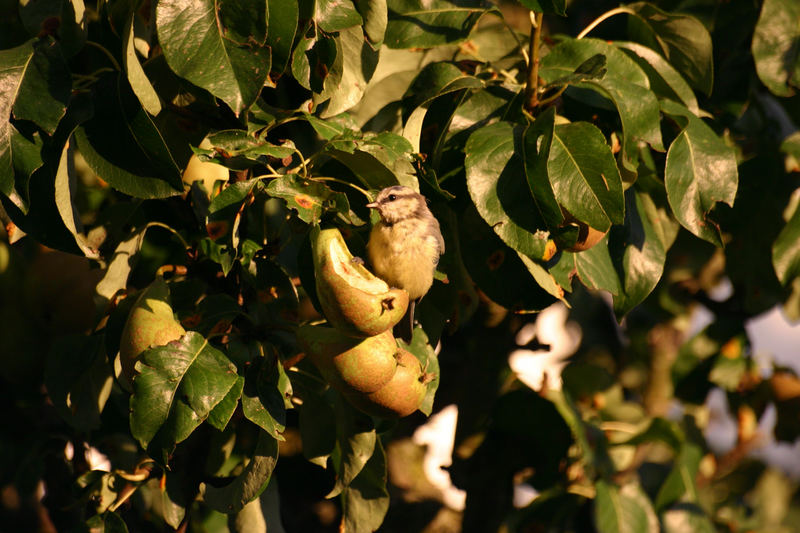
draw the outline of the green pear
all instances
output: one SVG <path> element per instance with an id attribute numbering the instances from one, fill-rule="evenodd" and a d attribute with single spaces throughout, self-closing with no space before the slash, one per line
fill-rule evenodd
<path id="1" fill-rule="evenodd" d="M 127 378 L 128 383 L 132 383 L 135 372 L 135 363 L 142 352 L 154 346 L 161 346 L 180 338 L 185 334 L 185 330 L 174 317 L 169 301 L 169 289 L 163 278 L 159 277 L 139 295 L 129 315 L 122 332 L 120 343 L 120 359 L 123 375 Z"/>
<path id="2" fill-rule="evenodd" d="M 397 363 L 397 368 L 392 379 L 377 391 L 369 394 L 355 394 L 345 393 L 346 398 L 356 407 L 368 414 L 389 418 L 402 417 L 408 416 L 417 410 L 425 398 L 427 391 L 427 386 L 430 376 L 424 372 L 418 359 L 413 354 L 399 347 L 395 356 Z"/>
<path id="3" fill-rule="evenodd" d="M 350 337 L 333 328 L 311 325 L 298 327 L 297 336 L 301 347 L 330 384 L 336 389 L 344 392 L 363 393 L 375 392 L 391 380 L 394 375 L 397 364 L 394 355 L 397 349 L 397 345 L 390 329 L 376 336 L 364 338 L 356 338 Z"/>
<path id="4" fill-rule="evenodd" d="M 356 337 L 371 337 L 391 329 L 404 315 L 409 303 L 408 293 L 404 290 L 390 288 L 387 283 L 374 275 L 352 256 L 346 245 L 342 236 L 338 229 L 329 229 L 321 230 L 316 226 L 312 231 L 311 240 L 316 282 L 317 295 L 324 314 L 330 324 L 348 335 Z"/>

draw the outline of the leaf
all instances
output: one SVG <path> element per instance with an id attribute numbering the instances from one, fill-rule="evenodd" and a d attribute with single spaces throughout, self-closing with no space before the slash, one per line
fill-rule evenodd
<path id="1" fill-rule="evenodd" d="M 245 376 L 244 388 L 242 394 L 242 406 L 245 417 L 260 427 L 276 440 L 284 441 L 283 433 L 286 426 L 286 410 L 284 398 L 291 394 L 291 388 L 280 361 L 274 350 L 267 350 L 265 355 L 258 363 L 251 366 Z"/>
<path id="2" fill-rule="evenodd" d="M 355 7 L 352 0 L 316 0 L 315 5 L 315 13 L 314 18 L 316 22 L 323 31 L 330 33 L 337 32 L 361 25 L 363 21 L 361 16 Z"/>
<path id="3" fill-rule="evenodd" d="M 800 87 L 800 5 L 790 0 L 764 0 L 752 40 L 752 51 L 757 73 L 762 82 L 774 95 L 785 97 L 793 96 Z"/>
<path id="4" fill-rule="evenodd" d="M 548 159 L 550 154 L 554 133 L 555 107 L 549 107 L 525 130 L 522 155 L 524 162 L 525 174 L 531 192 L 542 217 L 550 231 L 556 230 L 564 221 L 564 217 L 553 190 L 548 172 Z"/>
<path id="5" fill-rule="evenodd" d="M 800 276 L 800 209 L 795 209 L 793 214 L 777 237 L 772 246 L 772 260 L 774 268 L 779 280 L 785 286 L 792 282 L 798 276 Z"/>
<path id="6" fill-rule="evenodd" d="M 69 143 L 62 150 L 55 176 L 54 188 L 55 204 L 65 228 L 71 234 L 80 250 L 88 257 L 99 258 L 99 253 L 87 244 L 78 210 L 73 199 L 76 195 L 77 179 L 74 170 L 74 165 L 72 161 L 73 152 Z"/>
<path id="7" fill-rule="evenodd" d="M 373 454 L 376 448 L 377 435 L 370 418 L 352 407 L 341 397 L 337 395 L 334 407 L 336 426 L 336 442 L 331 459 L 337 475 L 335 486 L 326 497 L 331 498 L 340 494 L 348 487 L 359 474 Z"/>
<path id="8" fill-rule="evenodd" d="M 638 485 L 631 483 L 619 488 L 600 479 L 595 485 L 596 495 L 594 502 L 594 523 L 599 533 L 657 533 L 659 529 L 659 523 L 651 504 L 648 498 Z"/>
<path id="9" fill-rule="evenodd" d="M 200 490 L 206 504 L 211 508 L 217 511 L 228 514 L 238 513 L 250 502 L 259 497 L 269 483 L 278 459 L 278 445 L 277 441 L 264 432 L 260 432 L 257 444 L 252 456 L 242 472 L 230 483 L 224 486 L 217 487 L 206 484 L 201 484 Z"/>
<path id="10" fill-rule="evenodd" d="M 615 42 L 616 46 L 620 48 L 639 65 L 647 75 L 650 83 L 650 87 L 657 96 L 670 99 L 683 104 L 695 115 L 700 116 L 700 110 L 695 96 L 690 86 L 676 69 L 665 59 L 650 48 L 633 42 Z"/>
<path id="11" fill-rule="evenodd" d="M 41 134 L 37 131 L 28 138 L 19 131 L 10 123 L 7 128 L 10 133 L 10 141 L 6 155 L 0 155 L 0 164 L 3 164 L 4 158 L 10 159 L 11 168 L 0 168 L 0 192 L 14 198 L 14 202 L 23 212 L 27 212 L 27 203 L 29 199 L 29 184 L 31 176 L 44 164 L 42 157 L 42 151 L 44 144 Z M 6 192 L 3 188 L 3 183 L 10 183 L 10 189 Z"/>
<path id="12" fill-rule="evenodd" d="M 324 213 L 331 211 L 336 213 L 343 217 L 345 221 L 349 221 L 350 207 L 347 197 L 344 193 L 334 191 L 322 183 L 311 180 L 305 179 L 295 174 L 291 174 L 272 180 L 266 188 L 267 193 L 271 196 L 285 200 L 288 208 L 296 212 L 299 218 L 309 224 L 317 224 Z"/>
<path id="13" fill-rule="evenodd" d="M 32 40 L 14 48 L 0 51 L 0 193 L 10 195 L 14 187 L 15 168 L 20 166 L 20 158 L 15 159 L 13 141 L 18 132 L 9 122 L 12 112 L 17 119 L 32 120 L 50 134 L 54 132 L 59 121 L 64 116 L 71 89 L 71 78 L 66 64 L 60 53 L 57 43 Z M 26 195 L 28 191 L 19 191 Z"/>
<path id="14" fill-rule="evenodd" d="M 335 39 L 322 33 L 318 34 L 315 26 L 309 25 L 304 34 L 295 47 L 292 58 L 292 73 L 299 84 L 315 93 L 317 103 L 327 99 L 319 97 L 324 91 L 326 82 L 331 86 L 328 78 L 332 71 L 336 74 L 331 82 L 336 83 L 336 78 L 340 79 L 342 59 Z M 339 66 L 337 71 L 337 60 Z"/>
<path id="15" fill-rule="evenodd" d="M 135 12 L 131 12 L 124 31 L 123 42 L 123 48 L 125 52 L 123 64 L 125 69 L 128 81 L 133 91 L 136 95 L 144 110 L 154 116 L 159 114 L 162 108 L 159 97 L 139 62 L 134 45 L 135 36 L 134 31 Z"/>
<path id="16" fill-rule="evenodd" d="M 422 327 L 417 327 L 413 330 L 411 342 L 408 344 L 398 338 L 398 344 L 405 349 L 413 354 L 420 362 L 422 368 L 428 377 L 426 385 L 427 393 L 418 409 L 428 417 L 432 413 L 435 394 L 438 388 L 440 380 L 440 370 L 438 359 L 425 331 Z"/>
<path id="17" fill-rule="evenodd" d="M 602 79 L 607 72 L 606 64 L 607 62 L 605 55 L 599 53 L 590 57 L 576 67 L 572 73 L 552 81 L 547 86 L 559 86 L 578 83 L 595 79 Z"/>
<path id="18" fill-rule="evenodd" d="M 328 458 L 332 453 L 336 444 L 336 419 L 333 408 L 315 391 L 302 390 L 300 396 L 303 400 L 303 404 L 299 406 L 299 429 L 303 446 L 303 456 L 311 462 L 325 468 Z"/>
<path id="19" fill-rule="evenodd" d="M 266 43 L 271 48 L 271 69 L 273 73 L 280 74 L 285 71 L 291 56 L 292 47 L 298 26 L 299 8 L 297 2 L 286 2 L 282 0 L 268 0 L 268 21 L 267 25 L 268 31 Z"/>
<path id="20" fill-rule="evenodd" d="M 732 206 L 735 198 L 738 185 L 738 172 L 734 149 L 725 144 L 707 125 L 681 105 L 665 100 L 661 102 L 664 113 L 685 125 L 682 131 L 671 144 L 667 154 L 665 172 L 665 182 L 669 203 L 675 216 L 682 225 L 697 236 L 718 246 L 722 246 L 719 226 L 707 216 L 718 201 Z"/>
<path id="21" fill-rule="evenodd" d="M 655 507 L 660 512 L 678 501 L 693 503 L 698 503 L 698 495 L 695 480 L 702 455 L 702 451 L 696 444 L 685 442 L 674 462 L 674 466 L 662 484 L 655 500 Z"/>
<path id="22" fill-rule="evenodd" d="M 469 207 L 462 216 L 457 235 L 460 239 L 461 257 L 471 280 L 494 302 L 515 312 L 530 311 L 540 311 L 556 301 L 554 297 L 541 287 L 531 276 L 530 272 L 515 250 L 507 246 L 481 217 L 475 207 Z"/>
<path id="23" fill-rule="evenodd" d="M 340 31 L 337 39 L 340 45 L 343 62 L 341 79 L 337 88 L 332 94 L 325 109 L 320 116 L 324 119 L 337 115 L 353 107 L 359 103 L 375 70 L 378 63 L 379 53 L 370 46 L 365 40 L 361 26 L 357 26 Z"/>
<path id="24" fill-rule="evenodd" d="M 364 20 L 363 29 L 368 40 L 374 49 L 379 49 L 383 41 L 388 23 L 388 13 L 387 0 L 355 0 L 355 5 Z"/>
<path id="25" fill-rule="evenodd" d="M 389 18 L 384 43 L 391 48 L 428 48 L 461 41 L 467 38 L 472 29 L 487 10 L 479 0 L 465 0 L 461 1 L 437 0 L 426 2 L 422 0 L 387 0 Z"/>
<path id="26" fill-rule="evenodd" d="M 0 105 L 0 115 L 5 124 L 10 108 L 16 120 L 30 120 L 52 135 L 65 112 L 70 97 L 72 86 L 69 68 L 57 42 L 46 39 L 31 41 L 13 49 L 0 51 L 0 65 L 4 66 L 0 74 L 0 87 L 2 87 Z"/>
<path id="27" fill-rule="evenodd" d="M 366 134 L 360 139 L 335 139 L 326 146 L 325 152 L 347 167 L 366 188 L 379 190 L 389 186 L 401 184 L 418 191 L 419 185 L 411 161 L 412 146 L 406 139 L 394 133 L 388 132 L 377 134 Z"/>
<path id="28" fill-rule="evenodd" d="M 101 336 L 76 336 L 59 338 L 53 345 L 47 357 L 44 376 L 44 383 L 47 388 L 48 397 L 62 418 L 79 431 L 88 431 L 100 427 L 100 416 L 110 395 L 113 382 L 109 366 L 106 360 Z"/>
<path id="29" fill-rule="evenodd" d="M 234 385 L 225 396 L 210 412 L 207 421 L 219 431 L 224 431 L 239 404 L 239 400 L 242 394 L 245 379 L 239 376 Z"/>
<path id="30" fill-rule="evenodd" d="M 663 151 L 658 102 L 650 88 L 648 76 L 639 66 L 622 51 L 606 42 L 594 39 L 568 39 L 558 44 L 542 59 L 540 76 L 548 82 L 570 75 L 582 64 L 593 56 L 601 54 L 607 58 L 607 73 L 603 78 L 590 80 L 577 84 L 576 87 L 589 89 L 610 100 L 619 114 L 622 127 L 622 164 L 630 171 L 636 171 L 639 143 L 644 142 L 659 151 Z"/>
<path id="31" fill-rule="evenodd" d="M 156 10 L 156 25 L 161 46 L 168 64 L 175 73 L 224 101 L 237 115 L 254 103 L 266 81 L 271 65 L 270 50 L 264 43 L 266 32 L 265 21 L 267 6 L 266 0 L 252 0 L 235 10 L 237 0 L 165 0 L 158 3 Z M 222 21 L 222 14 L 229 8 L 232 14 Z"/>
<path id="32" fill-rule="evenodd" d="M 74 135 L 77 146 L 92 170 L 112 187 L 126 194 L 140 198 L 161 198 L 179 194 L 184 191 L 180 169 L 162 135 L 151 118 L 142 108 L 127 81 L 114 78 L 101 81 L 98 85 L 98 96 L 94 99 L 95 115 L 79 126 Z"/>
<path id="33" fill-rule="evenodd" d="M 647 2 L 637 2 L 625 6 L 625 10 L 632 15 L 632 30 L 643 43 L 660 52 L 689 82 L 692 86 L 710 96 L 713 83 L 714 73 L 712 42 L 711 36 L 705 26 L 697 19 L 689 15 L 669 13 Z"/>
<path id="34" fill-rule="evenodd" d="M 224 354 L 212 346 L 200 334 L 189 332 L 179 340 L 144 351 L 135 367 L 138 372 L 133 384 L 134 393 L 130 400 L 131 415 L 130 424 L 133 436 L 146 448 L 156 441 L 161 448 L 162 456 L 156 458 L 165 462 L 174 445 L 184 440 L 207 418 L 214 407 L 224 399 L 237 380 L 236 368 Z"/>
<path id="35" fill-rule="evenodd" d="M 234 533 L 243 533 L 263 531 L 267 531 L 267 525 L 262 508 L 260 499 L 255 499 L 244 506 L 244 508 L 234 515 L 229 515 L 228 520 L 228 529 Z"/>
<path id="36" fill-rule="evenodd" d="M 624 219 L 624 202 L 621 179 L 614 158 L 602 132 L 590 123 L 576 122 L 555 127 L 547 164 L 549 179 L 558 203 L 577 219 L 602 232 L 607 231 L 612 224 L 621 224 Z"/>
<path id="37" fill-rule="evenodd" d="M 283 146 L 279 146 L 254 136 L 243 130 L 236 129 L 218 131 L 208 135 L 208 139 L 215 150 L 207 150 L 200 148 L 192 149 L 203 160 L 213 161 L 235 170 L 242 170 L 251 168 L 257 165 L 271 164 L 276 160 L 282 160 L 293 155 L 296 151 L 290 141 Z"/>
<path id="38" fill-rule="evenodd" d="M 508 246 L 538 261 L 549 259 L 548 243 L 549 237 L 545 224 L 537 214 L 527 183 L 520 178 L 524 171 L 518 146 L 521 142 L 522 130 L 509 123 L 500 122 L 474 130 L 465 146 L 465 167 L 469 193 L 482 218 Z"/>
<path id="39" fill-rule="evenodd" d="M 382 523 L 389 507 L 390 499 L 386 486 L 387 480 L 387 472 L 386 453 L 379 439 L 372 455 L 358 475 L 349 486 L 345 488 L 341 496 L 342 506 L 342 518 L 340 529 L 348 533 L 371 533 L 377 530 Z"/>
<path id="40" fill-rule="evenodd" d="M 414 152 L 422 151 L 421 141 L 423 130 L 423 125 L 430 109 L 440 111 L 445 98 L 438 99 L 446 95 L 452 95 L 456 101 L 457 106 L 470 90 L 476 90 L 485 87 L 484 82 L 476 77 L 464 75 L 458 67 L 450 63 L 436 62 L 425 67 L 416 77 L 407 91 L 405 96 L 412 99 L 410 105 L 416 107 L 406 120 L 403 130 L 403 135 L 412 145 Z M 452 108 L 448 113 L 444 113 L 440 120 L 433 119 L 432 127 L 437 127 L 439 138 L 430 151 L 434 160 L 437 156 L 436 151 L 437 145 L 443 141 L 456 110 Z"/>

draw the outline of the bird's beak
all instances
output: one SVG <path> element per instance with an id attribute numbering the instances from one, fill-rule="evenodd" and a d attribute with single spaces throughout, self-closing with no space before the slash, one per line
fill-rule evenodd
<path id="1" fill-rule="evenodd" d="M 367 204 L 366 203 L 366 207 L 373 209 L 378 208 L 378 203 L 376 202 L 372 202 Z"/>

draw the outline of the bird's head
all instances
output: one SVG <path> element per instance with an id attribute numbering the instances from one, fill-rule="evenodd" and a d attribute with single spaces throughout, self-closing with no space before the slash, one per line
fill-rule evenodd
<path id="1" fill-rule="evenodd" d="M 367 207 L 376 209 L 384 223 L 390 225 L 412 217 L 424 216 L 428 211 L 424 196 L 407 187 L 398 185 L 385 188 L 379 192 L 374 202 L 367 204 Z"/>

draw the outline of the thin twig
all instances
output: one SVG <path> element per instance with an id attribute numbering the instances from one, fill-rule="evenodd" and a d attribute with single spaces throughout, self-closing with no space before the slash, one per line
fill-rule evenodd
<path id="1" fill-rule="evenodd" d="M 539 72 L 540 60 L 539 53 L 543 15 L 542 13 L 532 11 L 531 16 L 532 30 L 530 35 L 529 48 L 529 55 L 528 74 L 526 88 L 526 101 L 525 108 L 530 111 L 536 108 L 539 104 L 538 98 L 539 80 Z"/>
<path id="2" fill-rule="evenodd" d="M 609 18 L 615 15 L 624 13 L 633 14 L 633 13 L 629 8 L 623 7 L 619 7 L 610 10 L 600 16 L 591 23 L 582 31 L 578 35 L 575 39 L 580 39 L 584 37 L 597 26 L 604 21 Z"/>

